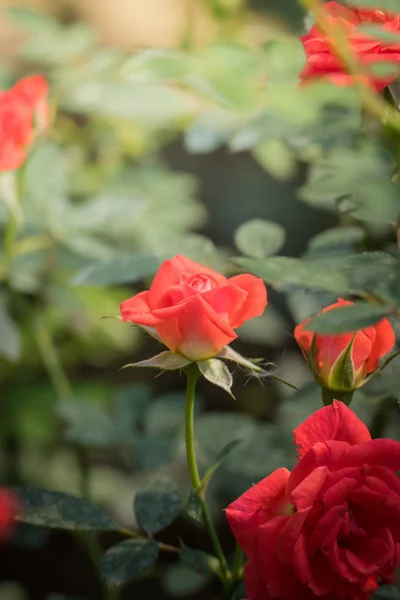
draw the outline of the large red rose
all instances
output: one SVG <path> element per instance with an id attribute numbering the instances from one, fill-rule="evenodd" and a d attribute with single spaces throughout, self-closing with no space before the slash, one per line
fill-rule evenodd
<path id="1" fill-rule="evenodd" d="M 395 568 L 399 565 L 400 533 L 400 482 L 396 472 L 400 470 L 400 443 L 389 439 L 372 439 L 366 427 L 343 403 L 335 401 L 333 405 L 320 409 L 294 431 L 294 441 L 299 450 L 299 461 L 291 473 L 286 468 L 279 469 L 250 489 L 228 507 L 226 514 L 235 537 L 249 559 L 245 567 L 245 583 L 249 600 L 295 599 L 300 600 L 367 600 L 381 583 L 391 581 Z"/>
<path id="2" fill-rule="evenodd" d="M 351 391 L 361 386 L 366 376 L 377 369 L 380 358 L 386 355 L 395 345 L 395 334 L 389 320 L 385 318 L 374 325 L 358 331 L 334 335 L 325 335 L 313 332 L 304 328 L 311 319 L 307 319 L 295 327 L 294 336 L 310 366 L 312 372 L 320 384 L 324 387 L 338 391 Z M 351 305 L 354 303 L 340 299 L 337 302 L 323 309 L 322 313 L 345 306 Z M 350 343 L 351 351 L 349 357 L 351 365 L 351 369 L 344 367 L 340 360 Z"/>
<path id="3" fill-rule="evenodd" d="M 15 495 L 8 491 L 0 488 L 0 542 L 6 540 L 10 535 L 14 527 L 14 519 L 17 512 L 19 508 L 19 503 Z"/>
<path id="4" fill-rule="evenodd" d="M 121 303 L 122 321 L 130 321 L 143 327 L 159 339 L 173 352 L 178 352 L 193 361 L 205 359 L 213 356 L 238 336 L 233 329 L 240 327 L 246 320 L 262 314 L 267 303 L 266 289 L 261 279 L 249 274 L 238 275 L 229 279 L 218 273 L 183 256 L 179 255 L 163 263 L 153 281 L 149 291 L 144 291 Z"/>
<path id="5" fill-rule="evenodd" d="M 0 171 L 6 171 L 13 170 L 21 166 L 25 160 L 27 149 L 34 137 L 35 131 L 43 130 L 47 122 L 47 103 L 46 98 L 48 91 L 48 84 L 42 75 L 36 75 L 23 78 L 10 89 L 0 92 Z"/>
<path id="6" fill-rule="evenodd" d="M 400 64 L 400 44 L 390 40 L 386 41 L 376 39 L 357 30 L 358 25 L 367 24 L 377 26 L 388 32 L 400 33 L 400 14 L 387 14 L 380 10 L 362 10 L 347 8 L 336 2 L 327 2 L 324 6 L 327 21 L 345 33 L 349 46 L 365 71 L 372 65 L 379 63 L 391 63 Z M 308 62 L 299 76 L 303 81 L 318 78 L 328 79 L 339 85 L 350 85 L 354 83 L 354 76 L 349 74 L 338 56 L 335 48 L 336 42 L 325 35 L 317 24 L 311 28 L 310 32 L 301 37 Z M 369 72 L 366 80 L 379 92 L 397 78 L 395 67 L 387 74 L 378 76 Z"/>

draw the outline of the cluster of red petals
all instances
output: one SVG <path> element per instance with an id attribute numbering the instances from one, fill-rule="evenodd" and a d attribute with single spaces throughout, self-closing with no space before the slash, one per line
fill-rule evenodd
<path id="1" fill-rule="evenodd" d="M 389 14 L 379 10 L 363 10 L 347 8 L 336 2 L 329 2 L 324 5 L 325 16 L 328 22 L 341 30 L 345 35 L 350 48 L 359 61 L 361 67 L 368 69 L 371 65 L 379 63 L 391 63 L 400 64 L 400 44 L 392 41 L 383 41 L 364 34 L 357 29 L 362 23 L 381 27 L 385 31 L 400 34 L 400 14 Z M 344 86 L 354 84 L 355 77 L 347 72 L 335 49 L 336 42 L 325 35 L 317 24 L 308 33 L 301 38 L 306 53 L 307 63 L 299 77 L 304 81 L 317 78 L 328 79 L 338 85 Z M 395 80 L 397 76 L 394 69 L 392 74 L 380 76 L 369 74 L 366 79 L 378 92 Z"/>
<path id="2" fill-rule="evenodd" d="M 8 539 L 13 530 L 14 526 L 14 519 L 19 509 L 19 502 L 17 498 L 10 492 L 6 490 L 0 488 L 0 542 Z"/>
<path id="3" fill-rule="evenodd" d="M 352 343 L 351 357 L 354 371 L 354 390 L 361 384 L 366 375 L 375 371 L 379 363 L 379 359 L 386 355 L 395 345 L 395 333 L 387 318 L 384 318 L 374 325 L 358 331 L 334 335 L 315 334 L 305 328 L 311 319 L 307 319 L 295 327 L 294 336 L 302 351 L 305 358 L 313 362 L 313 371 L 316 375 L 320 384 L 326 387 L 332 387 L 331 375 L 335 366 L 345 350 Z M 323 309 L 322 313 L 342 307 L 352 305 L 352 303 L 339 298 L 338 302 Z M 309 356 L 311 352 L 315 354 L 311 357 Z M 340 385 L 334 388 L 339 389 Z"/>
<path id="4" fill-rule="evenodd" d="M 121 303 L 122 322 L 129 321 L 141 326 L 163 342 L 173 352 L 178 352 L 193 361 L 205 359 L 215 355 L 225 346 L 237 337 L 234 329 L 240 327 L 246 320 L 262 314 L 267 303 L 266 289 L 261 279 L 249 274 L 238 275 L 230 279 L 181 255 L 163 263 L 154 278 L 150 290 L 142 292 Z"/>
<path id="5" fill-rule="evenodd" d="M 400 469 L 400 443 L 390 439 L 372 439 L 366 427 L 343 403 L 335 401 L 333 405 L 320 409 L 294 431 L 294 441 L 299 450 L 299 461 L 291 473 L 286 468 L 279 469 L 246 492 L 229 506 L 226 512 L 232 531 L 249 560 L 245 567 L 245 583 L 249 600 L 295 599 L 300 600 L 367 600 L 380 584 L 391 581 L 395 568 L 399 565 L 400 535 L 400 481 L 397 473 Z"/>
<path id="6" fill-rule="evenodd" d="M 0 91 L 0 171 L 7 171 L 16 169 L 22 165 L 26 157 L 26 152 L 34 137 L 35 131 L 44 129 L 47 122 L 47 104 L 48 84 L 42 75 L 24 77 L 14 85 L 10 90 Z"/>

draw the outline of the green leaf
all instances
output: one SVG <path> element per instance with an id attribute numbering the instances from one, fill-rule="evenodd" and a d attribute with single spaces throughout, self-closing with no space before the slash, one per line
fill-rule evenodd
<path id="1" fill-rule="evenodd" d="M 203 376 L 211 383 L 225 390 L 234 398 L 231 389 L 233 382 L 232 376 L 226 364 L 220 360 L 213 358 L 205 360 L 197 361 L 198 368 Z"/>
<path id="2" fill-rule="evenodd" d="M 287 286 L 295 286 L 307 289 L 315 289 L 323 291 L 330 291 L 338 293 L 349 291 L 350 287 L 347 277 L 338 270 L 331 268 L 329 270 L 325 267 L 320 265 L 298 259 L 285 257 L 274 257 L 266 259 L 235 258 L 235 262 L 240 265 L 243 269 L 252 273 L 260 277 L 280 290 Z"/>
<path id="3" fill-rule="evenodd" d="M 365 232 L 359 227 L 350 226 L 346 227 L 336 227 L 324 230 L 312 238 L 308 244 L 308 254 L 335 253 L 342 253 L 356 250 L 359 243 L 362 242 L 365 236 Z"/>
<path id="4" fill-rule="evenodd" d="M 21 351 L 21 343 L 20 334 L 16 323 L 6 308 L 5 302 L 0 297 L 0 329 L 1 333 L 0 338 L 0 355 L 11 362 L 16 362 L 19 360 Z"/>
<path id="5" fill-rule="evenodd" d="M 157 561 L 159 550 L 157 544 L 151 540 L 135 539 L 130 539 L 110 548 L 103 556 L 101 562 L 101 572 L 109 584 L 114 585 L 119 585 L 124 583 L 139 576 L 152 566 Z"/>
<path id="6" fill-rule="evenodd" d="M 236 123 L 236 119 L 232 113 L 224 110 L 213 110 L 200 115 L 185 133 L 185 147 L 189 153 L 200 154 L 210 153 L 223 145 L 232 132 Z"/>
<path id="7" fill-rule="evenodd" d="M 192 67 L 192 57 L 168 49 L 156 48 L 150 48 L 136 54 L 127 60 L 121 70 L 121 74 L 127 81 L 138 82 L 153 82 L 181 78 L 189 74 Z"/>
<path id="8" fill-rule="evenodd" d="M 240 251 L 247 256 L 255 258 L 261 258 L 276 254 L 282 247 L 285 242 L 285 230 L 279 224 L 265 220 L 259 219 L 253 219 L 241 225 L 235 232 L 235 244 Z"/>
<path id="9" fill-rule="evenodd" d="M 210 580 L 210 576 L 197 573 L 192 569 L 180 564 L 174 564 L 167 569 L 163 576 L 162 583 L 165 590 L 169 597 L 186 599 L 189 598 L 198 597 L 200 592 L 206 587 Z"/>
<path id="10" fill-rule="evenodd" d="M 182 369 L 192 362 L 186 358 L 178 353 L 173 353 L 169 351 L 164 351 L 159 354 L 152 357 L 152 358 L 141 361 L 137 363 L 133 363 L 125 365 L 121 368 L 136 367 L 157 368 L 163 370 L 173 370 Z"/>
<path id="11" fill-rule="evenodd" d="M 345 0 L 346 4 L 348 4 L 357 8 L 375 9 L 380 9 L 388 12 L 399 13 L 399 4 L 398 0 Z"/>
<path id="12" fill-rule="evenodd" d="M 181 551 L 180 556 L 180 560 L 183 565 L 191 569 L 197 573 L 201 575 L 208 575 L 217 570 L 219 565 L 218 560 L 214 557 L 205 553 L 205 552 L 195 549 L 184 547 Z"/>
<path id="13" fill-rule="evenodd" d="M 137 522 L 141 530 L 148 535 L 151 536 L 167 527 L 179 516 L 182 507 L 180 493 L 174 482 L 169 479 L 160 477 L 150 483 L 136 494 L 134 501 L 134 509 Z"/>
<path id="14" fill-rule="evenodd" d="M 325 334 L 337 334 L 354 331 L 365 328 L 376 323 L 386 316 L 390 315 L 390 310 L 384 306 L 372 304 L 365 302 L 359 302 L 351 306 L 346 306 L 335 309 L 319 315 L 314 318 L 306 325 L 306 329 Z"/>
<path id="15" fill-rule="evenodd" d="M 187 512 L 189 517 L 194 520 L 198 522 L 202 522 L 202 510 L 200 498 L 199 493 L 196 489 L 192 489 L 188 499 L 187 506 Z"/>
<path id="16" fill-rule="evenodd" d="M 117 526 L 107 513 L 83 499 L 63 493 L 36 488 L 22 487 L 13 487 L 12 489 L 21 500 L 22 508 L 16 519 L 24 523 L 52 528 L 72 530 L 90 530 L 106 531 L 118 530 Z"/>
<path id="17" fill-rule="evenodd" d="M 202 479 L 202 485 L 203 487 L 207 486 L 211 478 L 214 474 L 216 470 L 220 467 L 225 458 L 229 455 L 229 453 L 237 447 L 242 441 L 241 439 L 236 439 L 228 443 L 220 452 L 214 465 L 211 466 L 206 472 Z"/>
<path id="18" fill-rule="evenodd" d="M 120 440 L 117 434 L 116 429 L 111 419 L 101 407 L 94 403 L 77 401 L 65 402 L 58 403 L 56 410 L 57 414 L 67 425 L 64 436 L 67 441 L 78 444 L 88 446 L 106 447 L 118 445 Z"/>
<path id="19" fill-rule="evenodd" d="M 394 43 L 396 44 L 400 43 L 400 36 L 398 32 L 389 30 L 379 26 L 380 25 L 366 24 L 362 24 L 357 27 L 357 30 L 361 35 L 371 37 L 384 42 Z M 379 2 L 379 0 L 376 1 Z"/>
<path id="20" fill-rule="evenodd" d="M 394 585 L 384 585 L 380 586 L 378 590 L 372 595 L 372 600 L 400 600 L 400 587 L 398 583 Z"/>
<path id="21" fill-rule="evenodd" d="M 265 169 L 268 173 L 280 181 L 285 181 L 296 174 L 297 166 L 295 157 L 291 149 L 282 140 L 271 138 L 273 139 L 268 139 L 261 144 L 253 148 L 252 152 L 254 157 L 261 167 Z"/>
<path id="22" fill-rule="evenodd" d="M 133 449 L 133 460 L 135 464 L 141 471 L 150 472 L 174 461 L 178 453 L 179 445 L 179 441 L 176 434 L 158 432 L 154 434 L 147 434 L 140 436 L 136 436 Z"/>
<path id="23" fill-rule="evenodd" d="M 147 277 L 154 275 L 160 265 L 160 261 L 151 255 L 139 255 L 135 255 L 123 256 L 119 258 L 111 260 L 92 264 L 79 271 L 74 277 L 72 281 L 72 285 L 101 286 L 135 282 Z"/>

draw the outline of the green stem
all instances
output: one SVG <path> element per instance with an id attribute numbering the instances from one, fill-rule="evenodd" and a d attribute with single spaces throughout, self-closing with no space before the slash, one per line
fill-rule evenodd
<path id="1" fill-rule="evenodd" d="M 322 398 L 324 406 L 328 406 L 332 404 L 334 400 L 338 400 L 349 406 L 351 402 L 353 394 L 353 391 L 347 392 L 333 390 L 325 388 L 321 388 Z"/>
<path id="2" fill-rule="evenodd" d="M 37 312 L 34 316 L 34 323 L 37 345 L 43 362 L 59 400 L 73 399 L 73 390 L 63 368 L 60 358 L 56 349 L 49 330 L 47 326 L 45 315 L 41 312 Z"/>
<path id="3" fill-rule="evenodd" d="M 236 544 L 235 552 L 234 557 L 232 569 L 232 576 L 233 580 L 239 580 L 242 578 L 243 574 L 243 554 L 242 550 L 239 545 L 240 544 Z"/>
<path id="4" fill-rule="evenodd" d="M 211 540 L 216 556 L 220 562 L 221 579 L 225 588 L 230 580 L 230 573 L 226 559 L 206 504 L 204 496 L 204 492 L 199 474 L 195 452 L 194 441 L 194 412 L 196 384 L 200 374 L 197 366 L 193 363 L 184 369 L 187 376 L 186 405 L 186 416 L 185 420 L 186 438 L 186 451 L 189 470 L 192 486 L 198 493 L 204 522 Z"/>

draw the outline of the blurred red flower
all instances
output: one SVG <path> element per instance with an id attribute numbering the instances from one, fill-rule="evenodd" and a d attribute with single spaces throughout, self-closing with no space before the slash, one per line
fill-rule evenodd
<path id="1" fill-rule="evenodd" d="M 40 132 L 47 126 L 48 116 L 47 99 L 48 85 L 44 77 L 40 75 L 24 77 L 14 85 L 10 90 L 0 91 L 0 171 L 7 171 L 19 168 L 25 160 L 27 149 L 31 143 L 36 132 Z"/>
<path id="2" fill-rule="evenodd" d="M 9 491 L 4 489 L 0 489 L 0 542 L 8 539 L 14 527 L 14 519 L 19 509 L 19 502 L 16 496 Z"/>
<path id="3" fill-rule="evenodd" d="M 350 48 L 364 70 L 379 63 L 394 63 L 400 66 L 400 37 L 398 42 L 391 40 L 389 36 L 387 40 L 374 38 L 373 35 L 363 33 L 356 28 L 361 25 L 370 25 L 381 28 L 383 32 L 400 34 L 400 14 L 389 14 L 379 10 L 364 10 L 347 8 L 336 2 L 327 2 L 324 6 L 327 22 L 337 27 L 345 34 Z M 301 37 L 307 59 L 306 65 L 300 75 L 303 82 L 318 78 L 325 78 L 340 86 L 351 85 L 355 80 L 355 76 L 348 73 L 336 50 L 336 41 L 325 34 L 317 24 L 311 28 L 310 32 Z M 397 78 L 395 65 L 391 70 L 389 65 L 388 71 L 378 75 L 370 72 L 361 76 L 378 91 L 383 89 Z"/>

